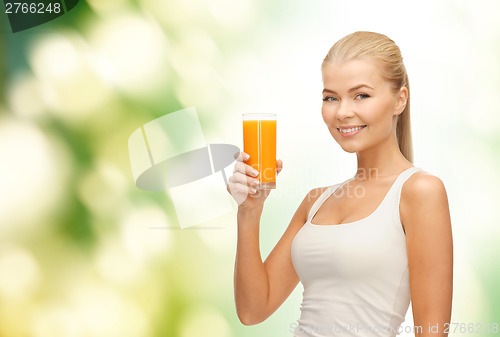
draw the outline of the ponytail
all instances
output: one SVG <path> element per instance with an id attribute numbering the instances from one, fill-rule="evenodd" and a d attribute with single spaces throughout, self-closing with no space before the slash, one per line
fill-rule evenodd
<path id="1" fill-rule="evenodd" d="M 408 96 L 406 106 L 401 114 L 398 116 L 396 130 L 396 135 L 398 142 L 399 147 L 401 152 L 407 160 L 413 163 L 413 151 L 411 131 L 410 112 L 410 88 L 409 83 L 408 76 L 409 75 L 405 74 L 405 82 L 404 86 L 408 89 Z"/>

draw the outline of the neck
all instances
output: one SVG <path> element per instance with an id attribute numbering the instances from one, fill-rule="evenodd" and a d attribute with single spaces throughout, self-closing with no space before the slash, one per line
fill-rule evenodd
<path id="1" fill-rule="evenodd" d="M 394 132 L 393 136 L 389 137 L 384 141 L 372 147 L 356 153 L 357 157 L 357 169 L 355 177 L 361 180 L 376 179 L 380 177 L 392 176 L 398 173 L 412 164 L 404 157 L 399 148 L 396 137 L 395 132 Z"/>

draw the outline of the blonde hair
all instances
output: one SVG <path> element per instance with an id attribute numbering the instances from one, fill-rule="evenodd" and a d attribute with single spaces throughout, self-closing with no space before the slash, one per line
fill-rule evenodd
<path id="1" fill-rule="evenodd" d="M 341 63 L 367 56 L 375 58 L 381 66 L 381 73 L 384 78 L 393 83 L 395 92 L 405 86 L 408 90 L 408 96 L 406 106 L 401 114 L 397 116 L 396 135 L 400 150 L 407 160 L 413 163 L 413 151 L 410 120 L 410 90 L 408 77 L 407 73 L 400 50 L 393 40 L 382 34 L 365 31 L 357 31 L 342 38 L 333 45 L 326 56 L 322 64 L 321 69 L 323 71 L 325 65 L 330 62 Z"/>

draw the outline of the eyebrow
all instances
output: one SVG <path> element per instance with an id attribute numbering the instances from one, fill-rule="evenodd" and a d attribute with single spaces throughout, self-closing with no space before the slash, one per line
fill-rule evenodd
<path id="1" fill-rule="evenodd" d="M 374 90 L 372 87 L 366 84 L 360 84 L 348 90 L 349 94 L 350 93 L 364 87 Z M 332 93 L 334 94 L 338 94 L 334 91 L 329 89 L 324 88 L 323 93 L 326 92 Z"/>

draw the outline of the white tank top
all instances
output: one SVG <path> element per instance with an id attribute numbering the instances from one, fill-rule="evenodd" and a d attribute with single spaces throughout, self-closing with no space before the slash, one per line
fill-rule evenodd
<path id="1" fill-rule="evenodd" d="M 357 221 L 334 225 L 324 225 L 312 224 L 311 220 L 325 200 L 344 184 L 352 179 L 328 187 L 314 203 L 309 213 L 307 221 L 293 239 L 291 250 L 292 263 L 304 287 L 300 318 L 294 324 L 294 337 L 353 336 L 394 336 L 398 334 L 398 328 L 404 320 L 410 301 L 409 275 L 405 234 L 400 220 L 399 207 L 402 185 L 420 167 L 411 167 L 400 174 L 394 182 L 376 210 L 367 217 Z"/>

